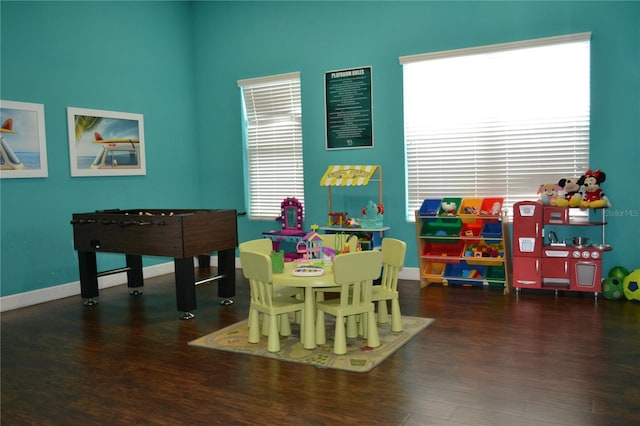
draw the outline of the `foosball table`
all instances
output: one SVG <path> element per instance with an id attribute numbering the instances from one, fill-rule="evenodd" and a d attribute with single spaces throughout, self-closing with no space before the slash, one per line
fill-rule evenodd
<path id="1" fill-rule="evenodd" d="M 142 294 L 143 283 L 142 256 L 174 257 L 177 307 L 182 319 L 194 318 L 192 311 L 197 308 L 195 286 L 204 282 L 218 281 L 218 296 L 224 299 L 223 304 L 232 304 L 230 298 L 235 296 L 235 249 L 238 244 L 236 210 L 122 210 L 117 209 L 73 214 L 71 222 L 74 235 L 74 247 L 78 254 L 81 295 L 86 306 L 96 304 L 98 295 L 98 277 L 121 272 L 127 272 L 127 283 L 132 295 Z M 96 256 L 99 252 L 124 253 L 126 257 L 126 267 L 98 272 Z M 208 266 L 211 252 L 218 252 L 218 275 L 195 282 L 194 257 L 198 257 L 200 266 Z"/>

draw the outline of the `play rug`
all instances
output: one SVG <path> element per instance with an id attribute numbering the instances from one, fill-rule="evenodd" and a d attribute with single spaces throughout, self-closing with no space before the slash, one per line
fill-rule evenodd
<path id="1" fill-rule="evenodd" d="M 390 331 L 390 324 L 382 324 L 378 326 L 380 336 L 381 346 L 372 349 L 367 347 L 365 338 L 347 338 L 347 353 L 343 355 L 334 355 L 333 350 L 333 341 L 334 325 L 329 322 L 334 318 L 327 315 L 326 344 L 320 345 L 314 350 L 303 349 L 299 339 L 299 324 L 291 324 L 292 336 L 281 337 L 281 350 L 277 353 L 271 353 L 267 351 L 267 336 L 262 336 L 260 343 L 252 344 L 248 342 L 248 331 L 247 320 L 244 320 L 190 342 L 189 345 L 200 347 L 260 356 L 279 360 L 312 365 L 321 368 L 330 368 L 355 372 L 368 372 L 379 364 L 401 347 L 418 333 L 434 321 L 433 319 L 406 316 L 402 317 L 404 332 L 395 333 Z"/>

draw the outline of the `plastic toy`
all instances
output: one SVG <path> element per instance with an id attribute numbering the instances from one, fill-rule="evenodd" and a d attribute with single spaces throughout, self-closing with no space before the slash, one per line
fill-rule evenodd
<path id="1" fill-rule="evenodd" d="M 336 226 L 340 227 L 344 225 L 347 221 L 348 213 L 344 212 L 330 212 L 328 215 L 328 226 Z"/>
<path id="2" fill-rule="evenodd" d="M 617 300 L 622 299 L 623 295 L 623 283 L 622 279 L 611 277 L 606 277 L 602 282 L 602 289 L 604 297 L 609 300 Z"/>
<path id="3" fill-rule="evenodd" d="M 499 244 L 482 244 L 476 245 L 474 244 L 467 247 L 465 251 L 465 257 L 484 258 L 488 257 L 493 258 L 504 257 L 503 247 Z"/>
<path id="4" fill-rule="evenodd" d="M 299 263 L 303 262 L 308 261 L 311 259 L 311 254 L 308 242 L 304 240 L 300 240 L 296 245 L 296 249 L 298 256 L 299 257 L 295 260 L 299 262 Z"/>
<path id="5" fill-rule="evenodd" d="M 361 226 L 366 227 L 381 227 L 383 222 L 384 206 L 380 203 L 376 203 L 373 201 L 368 201 L 367 205 L 362 209 L 361 214 L 362 212 Z"/>
<path id="6" fill-rule="evenodd" d="M 640 269 L 636 269 L 624 278 L 623 283 L 623 291 L 625 296 L 628 300 L 636 302 L 640 302 Z"/>
<path id="7" fill-rule="evenodd" d="M 582 200 L 581 184 L 578 184 L 579 178 L 564 178 L 559 180 L 558 185 L 562 189 L 561 196 L 557 199 L 556 204 L 559 207 L 579 207 Z"/>
<path id="8" fill-rule="evenodd" d="M 599 186 L 606 180 L 606 174 L 599 169 L 594 171 L 588 169 L 583 176 L 579 179 L 577 183 L 584 186 L 584 193 L 580 205 L 581 208 L 593 208 L 612 207 L 604 192 Z"/>
<path id="9" fill-rule="evenodd" d="M 301 202 L 294 197 L 284 198 L 281 204 L 281 215 L 275 220 L 281 221 L 282 228 L 281 232 L 286 233 L 301 233 L 303 228 L 303 206 Z"/>
<path id="10" fill-rule="evenodd" d="M 361 226 L 360 220 L 357 218 L 348 218 L 345 222 L 345 226 L 349 228 L 357 228 Z"/>
<path id="11" fill-rule="evenodd" d="M 540 201 L 545 205 L 556 206 L 560 191 L 560 187 L 558 184 L 550 183 L 541 184 L 537 192 L 540 196 Z"/>
<path id="12" fill-rule="evenodd" d="M 303 254 L 303 257 L 308 260 L 313 259 L 318 260 L 323 258 L 323 252 L 322 245 L 323 239 L 321 235 L 317 233 L 318 226 L 319 225 L 315 224 L 311 226 L 312 230 L 306 234 L 303 238 L 297 245 L 297 249 L 299 253 Z M 306 243 L 306 251 L 304 246 Z"/>

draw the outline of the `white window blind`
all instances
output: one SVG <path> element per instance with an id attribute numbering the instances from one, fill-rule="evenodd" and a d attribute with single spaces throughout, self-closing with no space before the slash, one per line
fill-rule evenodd
<path id="1" fill-rule="evenodd" d="M 242 93 L 245 131 L 245 167 L 247 174 L 248 215 L 250 219 L 273 219 L 280 216 L 281 203 L 285 197 L 294 197 L 303 202 L 304 198 L 300 79 L 300 73 L 290 73 L 275 76 L 237 81 Z"/>
<path id="2" fill-rule="evenodd" d="M 506 208 L 519 200 L 536 199 L 538 186 L 543 183 L 557 183 L 561 178 L 580 177 L 589 167 L 590 61 L 590 33 L 571 35 L 452 51 L 402 57 L 404 90 L 404 118 L 407 204 L 405 217 L 411 221 L 424 199 L 447 196 L 472 197 L 504 196 Z"/>

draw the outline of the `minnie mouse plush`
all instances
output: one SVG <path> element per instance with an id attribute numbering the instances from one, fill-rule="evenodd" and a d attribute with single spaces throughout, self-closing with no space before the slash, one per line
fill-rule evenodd
<path id="1" fill-rule="evenodd" d="M 593 208 L 612 207 L 604 192 L 600 187 L 600 184 L 606 180 L 606 174 L 599 169 L 594 171 L 590 169 L 585 172 L 585 173 L 578 181 L 579 184 L 584 186 L 585 190 L 580 206 L 582 208 Z"/>

